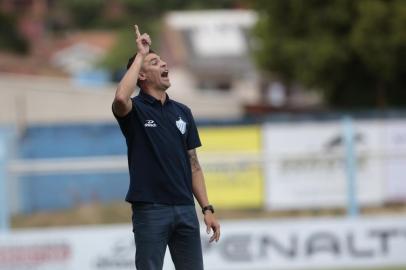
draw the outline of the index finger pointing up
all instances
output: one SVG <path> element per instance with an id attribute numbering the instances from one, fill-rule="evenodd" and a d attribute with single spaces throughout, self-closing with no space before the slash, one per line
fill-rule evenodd
<path id="1" fill-rule="evenodd" d="M 134 25 L 135 30 L 137 38 L 139 38 L 141 35 L 139 31 L 138 25 Z"/>

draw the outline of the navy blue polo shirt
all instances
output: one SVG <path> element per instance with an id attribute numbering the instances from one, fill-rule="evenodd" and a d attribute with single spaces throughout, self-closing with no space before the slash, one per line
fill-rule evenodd
<path id="1" fill-rule="evenodd" d="M 192 189 L 192 175 L 190 161 L 187 151 L 201 146 L 199 135 L 190 109 L 185 105 L 170 99 L 167 94 L 165 104 L 140 90 L 140 94 L 132 99 L 132 110 L 124 117 L 115 116 L 126 140 L 130 178 L 130 186 L 125 200 L 131 203 L 138 202 L 151 202 L 169 204 L 187 204 L 194 205 Z"/>

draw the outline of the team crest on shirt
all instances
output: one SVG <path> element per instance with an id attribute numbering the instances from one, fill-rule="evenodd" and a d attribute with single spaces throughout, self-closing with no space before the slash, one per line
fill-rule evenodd
<path id="1" fill-rule="evenodd" d="M 182 133 L 180 134 L 185 134 L 186 130 L 186 122 L 182 120 L 182 119 L 179 115 L 179 120 L 176 121 L 176 125 L 179 130 Z"/>

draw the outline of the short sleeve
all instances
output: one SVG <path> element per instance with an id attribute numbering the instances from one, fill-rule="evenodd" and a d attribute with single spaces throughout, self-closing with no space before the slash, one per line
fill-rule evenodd
<path id="1" fill-rule="evenodd" d="M 188 110 L 188 114 L 189 120 L 190 125 L 189 128 L 186 141 L 187 146 L 187 150 L 195 149 L 196 148 L 201 146 L 202 145 L 200 139 L 198 131 L 192 114 L 190 110 Z"/>
<path id="2" fill-rule="evenodd" d="M 113 114 L 117 121 L 123 134 L 126 138 L 132 137 L 134 135 L 135 125 L 135 106 L 134 101 L 131 102 L 133 102 L 131 111 L 126 115 L 122 117 L 119 116 L 115 114 L 113 106 L 113 103 L 112 106 L 112 110 Z"/>

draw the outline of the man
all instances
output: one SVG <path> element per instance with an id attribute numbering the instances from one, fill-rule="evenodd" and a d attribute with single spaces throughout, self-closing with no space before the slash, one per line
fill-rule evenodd
<path id="1" fill-rule="evenodd" d="M 127 143 L 128 162 L 130 175 L 130 185 L 126 200 L 132 204 L 133 222 L 133 229 L 136 246 L 136 269 L 141 270 L 155 270 L 162 269 L 166 247 L 169 246 L 172 259 L 177 270 L 203 270 L 203 261 L 198 219 L 197 220 L 193 194 L 202 208 L 208 235 L 212 229 L 213 233 L 209 241 L 219 240 L 220 234 L 220 226 L 215 216 L 213 207 L 209 204 L 202 170 L 199 164 L 195 148 L 201 146 L 197 129 L 190 109 L 186 106 L 169 98 L 165 91 L 170 87 L 169 72 L 167 65 L 156 53 L 150 50 L 151 40 L 147 33 L 141 34 L 135 24 L 137 52 L 130 60 L 127 67 L 127 71 L 117 88 L 112 108 Z M 137 84 L 140 88 L 140 94 L 134 98 L 130 98 Z"/>

